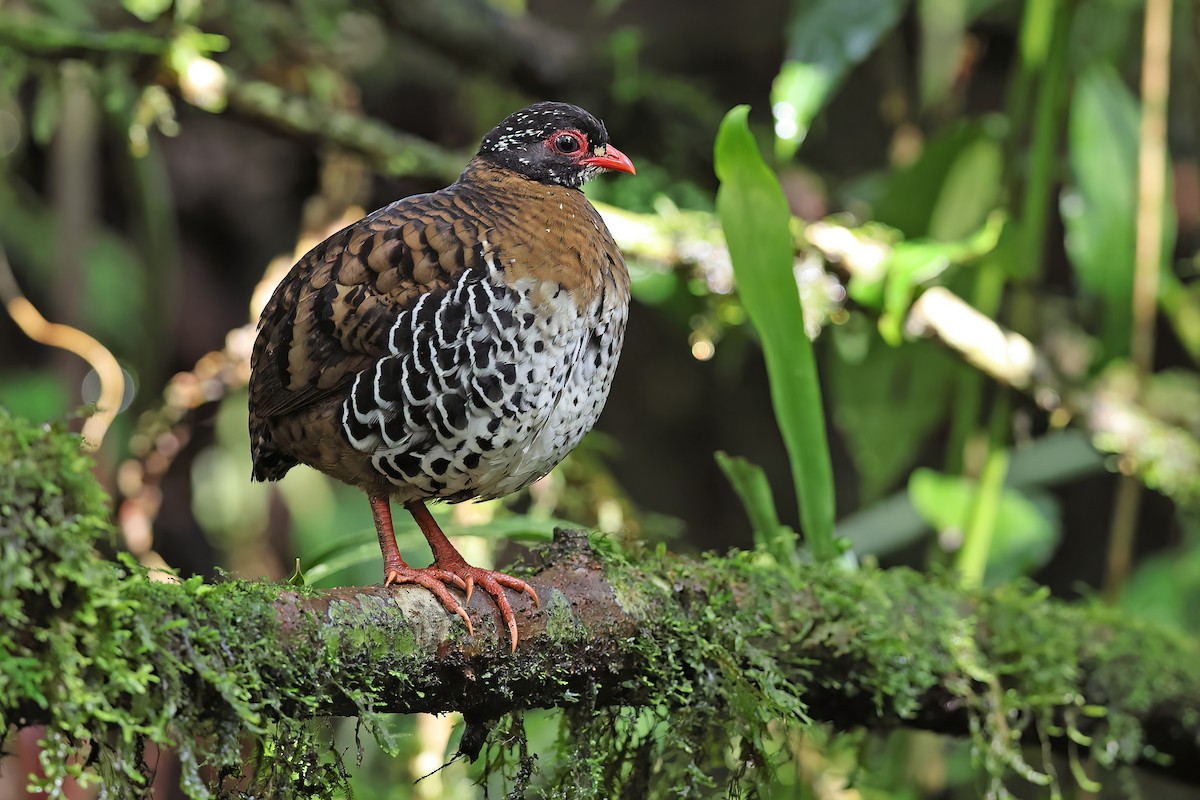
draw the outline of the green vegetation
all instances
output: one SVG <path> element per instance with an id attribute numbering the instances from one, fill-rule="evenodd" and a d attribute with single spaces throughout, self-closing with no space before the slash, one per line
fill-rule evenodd
<path id="1" fill-rule="evenodd" d="M 77 775 L 118 795 L 144 792 L 158 759 L 178 760 L 190 796 L 518 797 L 705 796 L 824 797 L 837 792 L 872 800 L 1136 791 L 1158 798 L 1139 767 L 1157 765 L 1196 785 L 1200 777 L 1165 754 L 1196 751 L 1200 574 L 1200 59 L 1194 4 L 1149 0 L 796 0 L 735 19 L 701 4 L 686 21 L 654 2 L 551 4 L 504 0 L 382 3 L 30 0 L 0 5 L 0 300 L 22 291 L 47 318 L 90 333 L 115 355 L 136 388 L 93 462 L 61 420 L 97 396 L 85 368 L 25 339 L 3 314 L 0 321 L 0 669 L 5 752 L 41 759 L 48 788 Z M 508 661 L 481 649 L 447 667 L 432 654 L 472 646 L 436 605 L 401 607 L 371 590 L 325 596 L 330 586 L 379 583 L 378 553 L 362 494 L 299 468 L 275 488 L 249 484 L 245 386 L 253 306 L 295 254 L 373 207 L 453 181 L 480 132 L 527 101 L 569 99 L 599 113 L 639 175 L 587 186 L 629 260 L 635 301 L 626 351 L 603 423 L 558 471 L 514 499 L 434 510 L 444 527 L 479 564 L 511 559 L 507 541 L 544 543 L 544 559 L 601 575 L 620 603 L 617 622 L 596 627 L 573 595 L 547 588 L 538 636 Z M 465 673 L 489 712 L 415 719 L 422 702 Z M 565 522 L 598 531 L 585 553 L 550 537 Z M 277 581 L 153 580 L 164 563 L 184 576 L 230 574 Z M 399 547 L 421 564 L 423 537 L 399 514 Z M 12 731 L 25 718 L 47 723 L 36 749 Z M 616 688 L 586 670 L 622 669 Z M 450 761 L 457 747 L 484 757 Z"/>
<path id="2" fill-rule="evenodd" d="M 1144 726 L 1156 708 L 1200 697 L 1200 650 L 1195 641 L 1102 607 L 1067 607 L 1023 586 L 965 595 L 949 580 L 903 570 L 851 572 L 833 565 L 782 565 L 755 552 L 693 560 L 663 553 L 618 553 L 609 545 L 607 554 L 584 552 L 584 559 L 599 559 L 627 621 L 602 620 L 574 610 L 561 592 L 547 593 L 545 626 L 517 659 L 480 657 L 488 693 L 514 709 L 564 704 L 556 758 L 531 771 L 519 760 L 525 737 L 520 716 L 502 722 L 488 746 L 486 767 L 522 792 L 536 787 L 558 797 L 657 796 L 676 789 L 702 792 L 723 786 L 735 794 L 788 785 L 784 766 L 817 731 L 812 722 L 939 725 L 969 729 L 996 789 L 1012 771 L 1040 784 L 1055 782 L 1055 766 L 1044 756 L 1031 762 L 1021 743 L 1066 738 L 1075 767 L 1087 753 L 1105 767 L 1155 758 Z M 463 636 L 434 610 L 423 620 L 380 596 L 327 600 L 264 583 L 155 583 L 139 568 L 105 561 L 93 550 L 108 534 L 102 499 L 73 435 L 0 416 L 0 454 L 10 459 L 1 562 L 10 576 L 0 596 L 6 615 L 17 623 L 0 644 L 0 713 L 8 725 L 24 717 L 45 722 L 42 786 L 50 788 L 68 774 L 138 795 L 148 786 L 147 741 L 179 752 L 188 796 L 329 796 L 346 788 L 348 773 L 329 724 L 312 715 L 348 705 L 383 747 L 398 750 L 379 709 L 421 706 L 420 696 L 440 690 L 438 649 Z M 571 662 L 595 646 L 620 683 L 609 686 L 600 672 L 589 680 L 590 694 L 555 694 L 576 685 Z M 431 709 L 472 699 L 470 690 L 429 699 Z M 1200 744 L 1200 721 L 1182 722 Z M 1153 674 L 1126 667 L 1154 663 Z M 258 755 L 246 762 L 249 741 Z"/>
<path id="3" fill-rule="evenodd" d="M 832 536 L 834 521 L 834 489 L 816 364 L 792 270 L 793 256 L 789 210 L 782 189 L 760 156 L 746 122 L 749 109 L 745 105 L 728 113 L 716 139 L 716 169 L 722 183 L 716 200 L 736 278 L 741 303 L 760 334 L 770 380 L 775 415 L 790 456 L 804 534 L 815 559 L 825 562 L 838 555 Z"/>
<path id="4" fill-rule="evenodd" d="M 26 717 L 46 721 L 40 758 L 44 775 L 35 785 L 55 795 L 68 775 L 104 787 L 128 787 L 119 796 L 132 796 L 147 789 L 152 772 L 145 760 L 147 743 L 174 749 L 183 765 L 183 787 L 194 797 L 210 797 L 201 769 L 236 783 L 245 768 L 244 740 L 269 732 L 290 747 L 262 753 L 257 769 L 262 785 L 273 790 L 329 778 L 339 760 L 317 729 L 288 718 L 306 708 L 305 691 L 323 682 L 315 653 L 280 654 L 274 599 L 277 586 L 236 582 L 209 586 L 196 578 L 179 585 L 151 582 L 145 571 L 127 558 L 109 562 L 97 549 L 109 546 L 113 537 L 105 496 L 91 475 L 92 461 L 79 453 L 79 439 L 56 427 L 38 428 L 0 412 L 0 456 L 8 467 L 1 478 L 0 566 L 5 576 L 0 604 L 10 625 L 0 639 L 0 707 L 6 727 Z"/>

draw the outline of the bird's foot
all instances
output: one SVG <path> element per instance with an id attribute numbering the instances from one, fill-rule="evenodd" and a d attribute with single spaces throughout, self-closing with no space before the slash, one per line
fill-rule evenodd
<path id="1" fill-rule="evenodd" d="M 466 592 L 469 602 L 471 587 L 463 578 L 452 572 L 434 566 L 417 569 L 401 564 L 385 565 L 385 587 L 396 584 L 411 583 L 425 587 L 436 596 L 446 609 L 458 615 L 466 623 L 469 634 L 473 635 L 473 625 L 463 605 L 446 588 L 446 583 L 451 583 Z"/>
<path id="2" fill-rule="evenodd" d="M 524 581 L 504 573 L 473 566 L 460 559 L 451 559 L 444 563 L 435 563 L 434 568 L 456 576 L 465 582 L 466 601 L 470 601 L 474 588 L 478 587 L 493 598 L 510 633 L 511 649 L 515 653 L 518 637 L 515 613 L 505 593 L 505 588 L 528 594 L 536 605 L 540 605 L 540 601 L 534 589 Z"/>

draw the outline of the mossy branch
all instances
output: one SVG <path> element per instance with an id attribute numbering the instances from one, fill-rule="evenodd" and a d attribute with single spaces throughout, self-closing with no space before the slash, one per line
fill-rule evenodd
<path id="1" fill-rule="evenodd" d="M 1200 643 L 1104 607 L 1062 604 L 1026 587 L 965 593 L 952 582 L 906 570 L 847 570 L 831 565 L 784 568 L 762 553 L 686 558 L 662 552 L 623 556 L 606 539 L 560 531 L 530 578 L 544 602 L 538 609 L 515 597 L 522 645 L 510 656 L 493 605 L 479 592 L 469 605 L 475 636 L 421 589 L 369 587 L 316 591 L 262 583 L 154 583 L 129 561 L 114 563 L 95 557 L 96 537 L 105 534 L 103 500 L 73 437 L 24 425 L 0 413 L 0 453 L 10 466 L 0 474 L 0 609 L 10 624 L 0 636 L 0 718 L 6 726 L 44 724 L 46 779 L 85 768 L 72 754 L 87 741 L 101 780 L 137 784 L 146 774 L 140 743 L 146 739 L 176 748 L 196 797 L 202 773 L 237 779 L 245 768 L 242 741 L 308 738 L 303 747 L 267 747 L 249 777 L 260 787 L 321 773 L 330 781 L 345 779 L 341 765 L 322 773 L 321 757 L 337 758 L 305 722 L 328 715 L 355 715 L 378 734 L 380 712 L 463 711 L 469 725 L 463 749 L 476 750 L 491 719 L 525 708 L 564 707 L 577 747 L 596 758 L 618 747 L 661 765 L 686 760 L 690 775 L 721 769 L 729 747 L 739 747 L 746 762 L 765 768 L 779 732 L 820 721 L 836 728 L 910 726 L 973 737 L 991 774 L 1047 778 L 1053 766 L 1026 764 L 1021 746 L 1032 741 L 1071 749 L 1084 742 L 1100 765 L 1150 764 L 1200 786 Z M 577 760 L 565 759 L 563 780 L 574 780 Z M 642 713 L 668 725 L 631 724 Z"/>

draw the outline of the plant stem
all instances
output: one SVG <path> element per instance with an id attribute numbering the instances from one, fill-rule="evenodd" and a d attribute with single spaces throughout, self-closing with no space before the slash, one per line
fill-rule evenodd
<path id="1" fill-rule="evenodd" d="M 1036 282 L 1042 274 L 1048 209 L 1056 170 L 1056 150 L 1062 124 L 1062 109 L 1066 95 L 1067 39 L 1075 3 L 1055 0 L 1027 0 L 1021 23 L 1018 63 L 1008 101 L 1011 134 L 1005 148 L 1009 200 L 1011 227 L 1004 236 L 1016 238 L 1011 244 L 1004 242 L 981 265 L 971 303 L 988 317 L 997 317 L 1008 278 L 1018 278 L 1026 284 Z M 946 462 L 948 471 L 959 473 L 973 472 L 965 457 L 965 449 L 974 434 L 982 402 L 982 382 L 978 373 L 969 373 L 957 380 Z M 1024 190 L 1020 191 L 1020 135 L 1033 111 L 1033 135 Z M 1018 297 L 1013 306 L 1016 319 L 1009 322 L 1017 331 L 1026 334 L 1029 300 Z"/>
<path id="2" fill-rule="evenodd" d="M 1162 237 L 1166 183 L 1166 162 L 1167 104 L 1169 88 L 1171 31 L 1171 0 L 1147 0 L 1145 14 L 1142 75 L 1142 105 L 1138 167 L 1138 196 L 1133 295 L 1133 327 L 1131 341 L 1131 357 L 1142 375 L 1148 375 L 1152 369 L 1156 312 L 1160 272 L 1163 258 Z"/>
<path id="3" fill-rule="evenodd" d="M 1111 603 L 1117 600 L 1122 586 L 1131 571 L 1132 558 L 1136 535 L 1137 520 L 1143 488 L 1141 481 L 1133 476 L 1124 475 L 1119 479 L 1112 517 L 1104 589 L 1104 598 Z"/>
<path id="4" fill-rule="evenodd" d="M 1062 111 L 1066 97 L 1066 80 L 1069 32 L 1075 7 L 1075 2 L 1053 2 L 1039 0 L 1030 7 L 1030 11 L 1052 5 L 1054 14 L 1049 47 L 1041 67 L 1043 78 L 1037 95 L 1029 162 L 1029 171 L 1019 215 L 1020 246 L 1014 273 L 1029 281 L 1035 281 L 1041 276 L 1048 214 L 1053 185 L 1056 177 L 1057 149 L 1062 123 Z"/>
<path id="5" fill-rule="evenodd" d="M 1132 309 L 1131 358 L 1140 378 L 1147 378 L 1153 371 L 1156 314 L 1163 255 L 1162 251 L 1166 176 L 1167 101 L 1169 92 L 1171 29 L 1171 0 L 1147 0 L 1145 8 L 1141 89 L 1142 99 L 1138 164 L 1138 196 Z M 1142 486 L 1136 478 L 1124 475 L 1120 481 L 1111 524 L 1104 593 L 1109 602 L 1114 601 L 1131 569 Z"/>
<path id="6" fill-rule="evenodd" d="M 972 502 L 969 516 L 963 532 L 963 543 L 956 562 L 962 585 L 967 589 L 982 585 L 986 570 L 996 520 L 1008 470 L 1009 457 L 1006 445 L 1008 423 L 1011 407 L 1009 396 L 1006 392 L 998 398 L 991 412 L 989 449 Z"/>

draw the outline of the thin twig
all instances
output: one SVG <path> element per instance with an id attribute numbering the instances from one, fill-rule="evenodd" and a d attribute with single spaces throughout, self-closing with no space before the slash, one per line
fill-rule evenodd
<path id="1" fill-rule="evenodd" d="M 84 423 L 82 433 L 85 449 L 93 451 L 99 448 L 107 431 L 120 408 L 125 388 L 124 374 L 118 361 L 107 348 L 90 335 L 71 326 L 49 322 L 21 292 L 4 249 L 0 245 L 0 298 L 11 318 L 29 338 L 39 343 L 69 351 L 86 361 L 98 375 L 101 388 L 95 411 Z"/>
<path id="2" fill-rule="evenodd" d="M 249 302 L 251 321 L 226 333 L 224 348 L 204 354 L 190 370 L 173 375 L 164 391 L 162 405 L 142 415 L 130 441 L 131 457 L 121 465 L 119 487 L 123 498 L 118 515 L 127 548 L 149 566 L 158 566 L 153 551 L 153 527 L 161 507 L 163 479 L 191 438 L 194 411 L 248 385 L 251 352 L 256 333 L 255 323 L 272 292 L 294 262 L 325 237 L 364 215 L 359 205 L 368 185 L 367 168 L 362 158 L 341 151 L 328 150 L 323 160 L 320 191 L 307 201 L 301 233 L 292 252 L 278 256 L 267 267 Z"/>
<path id="3" fill-rule="evenodd" d="M 57 61 L 70 58 L 102 63 L 115 56 L 135 56 L 157 62 L 157 80 L 169 89 L 177 90 L 186 102 L 208 112 L 222 111 L 226 100 L 229 112 L 297 138 L 338 146 L 365 157 L 383 173 L 393 176 L 413 175 L 434 176 L 450 181 L 458 176 L 466 157 L 375 119 L 289 92 L 271 83 L 246 79 L 234 70 L 202 57 L 189 63 L 202 66 L 202 91 L 194 74 L 170 60 L 172 40 L 132 30 L 99 33 L 81 30 L 41 16 L 15 14 L 0 9 L 0 44 L 30 56 Z"/>

